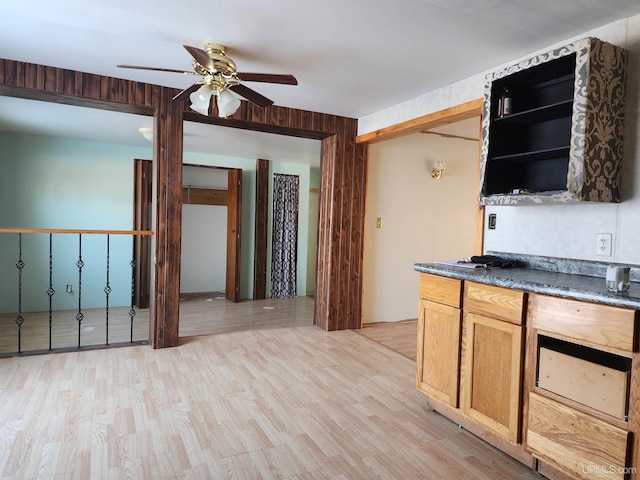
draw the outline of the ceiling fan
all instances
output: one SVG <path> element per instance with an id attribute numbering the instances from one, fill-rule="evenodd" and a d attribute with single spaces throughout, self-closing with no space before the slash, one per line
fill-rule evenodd
<path id="1" fill-rule="evenodd" d="M 131 65 L 116 65 L 121 68 L 125 68 L 169 72 L 198 76 L 203 78 L 175 96 L 174 101 L 189 96 L 192 103 L 191 108 L 201 114 L 208 115 L 211 97 L 216 96 L 219 116 L 224 117 L 234 114 L 241 103 L 229 90 L 234 92 L 255 104 L 264 107 L 272 105 L 273 101 L 241 83 L 245 81 L 271 83 L 291 85 L 299 84 L 294 76 L 286 74 L 248 73 L 237 72 L 235 62 L 226 55 L 226 47 L 222 45 L 213 43 L 207 43 L 203 50 L 192 46 L 182 45 L 192 56 L 193 71 Z"/>

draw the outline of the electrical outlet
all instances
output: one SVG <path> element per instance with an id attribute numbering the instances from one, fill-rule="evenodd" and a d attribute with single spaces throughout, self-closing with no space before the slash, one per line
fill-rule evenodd
<path id="1" fill-rule="evenodd" d="M 598 233 L 597 236 L 596 254 L 600 256 L 611 256 L 612 252 L 612 233 Z"/>
<path id="2" fill-rule="evenodd" d="M 66 292 L 68 293 L 72 293 L 72 286 L 71 284 L 67 284 L 66 287 Z"/>

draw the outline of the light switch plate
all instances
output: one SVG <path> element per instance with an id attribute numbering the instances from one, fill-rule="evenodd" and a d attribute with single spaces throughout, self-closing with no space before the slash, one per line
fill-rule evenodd
<path id="1" fill-rule="evenodd" d="M 494 213 L 490 213 L 488 219 L 488 229 L 492 230 L 496 229 L 497 215 Z"/>

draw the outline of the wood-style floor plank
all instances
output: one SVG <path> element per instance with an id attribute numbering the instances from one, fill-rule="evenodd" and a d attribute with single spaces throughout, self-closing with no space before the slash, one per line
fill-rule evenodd
<path id="1" fill-rule="evenodd" d="M 537 479 L 537 474 L 477 439 L 428 408 L 427 398 L 415 389 L 415 363 L 408 358 L 352 331 L 326 332 L 312 325 L 240 331 L 233 333 L 184 337 L 179 347 L 157 350 L 144 346 L 0 359 L 0 477 L 8 479 L 139 479 L 259 479 L 368 479 L 375 478 L 398 479 Z"/>
<path id="2" fill-rule="evenodd" d="M 366 324 L 360 329 L 354 331 L 392 349 L 415 361 L 417 357 L 417 319 L 415 320 L 407 320 L 396 322 L 383 322 Z"/>
<path id="3" fill-rule="evenodd" d="M 314 300 L 310 297 L 298 297 L 290 299 L 266 299 L 236 303 L 226 300 L 223 293 L 185 294 L 180 303 L 180 316 L 179 333 L 181 337 L 291 326 L 307 326 L 313 324 Z M 78 344 L 78 330 L 80 330 L 80 343 L 82 347 L 98 346 L 106 344 L 107 323 L 108 319 L 109 344 L 128 343 L 131 337 L 130 307 L 111 307 L 108 312 L 104 308 L 82 309 L 83 318 L 80 327 L 76 318 L 77 310 L 55 311 L 52 316 L 52 349 L 76 348 Z M 24 312 L 21 333 L 21 352 L 49 350 L 49 312 Z M 0 314 L 0 354 L 10 354 L 18 351 L 18 329 L 16 323 L 16 313 Z M 133 321 L 133 341 L 144 341 L 149 339 L 149 309 L 136 309 Z"/>

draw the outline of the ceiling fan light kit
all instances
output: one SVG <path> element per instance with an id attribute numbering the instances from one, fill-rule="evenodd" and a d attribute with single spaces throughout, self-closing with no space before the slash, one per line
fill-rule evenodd
<path id="1" fill-rule="evenodd" d="M 229 90 L 223 90 L 219 92 L 217 101 L 218 111 L 220 117 L 226 117 L 235 113 L 241 104 L 240 100 L 235 97 Z"/>
<path id="2" fill-rule="evenodd" d="M 214 92 L 211 88 L 206 85 L 202 85 L 199 89 L 189 95 L 191 103 L 190 108 L 199 113 L 204 115 L 208 115 L 209 111 L 209 107 L 211 98 Z"/>
<path id="3" fill-rule="evenodd" d="M 175 96 L 173 100 L 180 100 L 188 96 L 191 102 L 190 108 L 203 115 L 209 115 L 211 97 L 216 96 L 219 117 L 226 117 L 234 114 L 241 105 L 241 101 L 230 92 L 232 91 L 259 106 L 264 107 L 272 105 L 273 101 L 244 85 L 243 81 L 259 82 L 292 85 L 297 85 L 297 81 L 293 75 L 284 74 L 244 73 L 237 72 L 235 62 L 226 55 L 226 49 L 223 45 L 212 43 L 206 43 L 204 50 L 186 45 L 182 45 L 193 57 L 192 63 L 193 71 L 126 65 L 118 65 L 118 67 L 146 70 L 161 71 L 201 76 L 202 80 L 185 89 Z"/>

